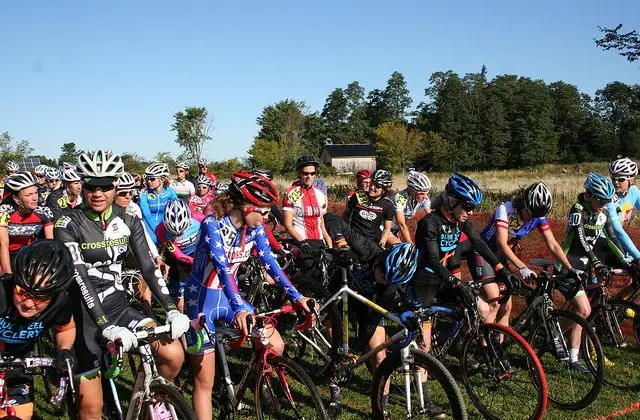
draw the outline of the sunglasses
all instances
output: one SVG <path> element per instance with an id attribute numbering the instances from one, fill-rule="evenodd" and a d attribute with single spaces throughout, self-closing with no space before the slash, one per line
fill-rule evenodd
<path id="1" fill-rule="evenodd" d="M 157 178 L 155 177 L 147 177 L 146 180 L 148 182 L 153 182 L 157 180 Z"/>
<path id="2" fill-rule="evenodd" d="M 265 208 L 252 206 L 251 207 L 247 207 L 244 211 L 244 215 L 246 216 L 253 212 L 255 212 L 259 214 L 263 217 L 267 217 L 269 214 L 271 210 L 269 208 Z"/>
<path id="3" fill-rule="evenodd" d="M 43 178 L 46 176 L 42 175 L 35 175 L 39 178 Z"/>
<path id="4" fill-rule="evenodd" d="M 205 185 L 203 186 L 199 186 L 196 188 L 200 190 L 209 189 L 210 187 Z"/>
<path id="5" fill-rule="evenodd" d="M 611 177 L 612 182 L 622 183 L 628 180 L 630 178 L 624 177 Z"/>
<path id="6" fill-rule="evenodd" d="M 129 197 L 133 195 L 133 192 L 131 191 L 122 191 L 117 193 L 117 195 L 120 197 Z"/>
<path id="7" fill-rule="evenodd" d="M 51 301 L 51 297 L 38 297 L 31 294 L 27 291 L 18 285 L 15 285 L 14 290 L 16 295 L 21 302 L 31 299 L 35 304 L 43 304 L 47 303 Z"/>
<path id="8" fill-rule="evenodd" d="M 46 179 L 46 182 L 50 183 L 52 182 L 56 182 L 59 180 L 55 179 Z"/>
<path id="9" fill-rule="evenodd" d="M 316 171 L 310 172 L 302 171 L 301 174 L 303 176 L 314 176 L 318 173 Z"/>
<path id="10" fill-rule="evenodd" d="M 469 203 L 461 201 L 458 201 L 458 204 L 464 211 L 469 212 L 473 211 L 475 208 L 475 206 Z"/>
<path id="11" fill-rule="evenodd" d="M 182 173 L 187 172 L 183 169 L 178 169 L 177 171 L 178 173 Z"/>
<path id="12" fill-rule="evenodd" d="M 102 186 L 98 186 L 89 184 L 84 184 L 83 187 L 86 190 L 93 193 L 99 190 L 102 192 L 106 192 L 111 191 L 116 187 L 112 184 Z"/>

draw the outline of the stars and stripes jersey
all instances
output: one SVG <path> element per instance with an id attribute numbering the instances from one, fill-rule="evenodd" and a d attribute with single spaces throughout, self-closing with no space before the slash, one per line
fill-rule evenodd
<path id="1" fill-rule="evenodd" d="M 0 226 L 7 228 L 9 237 L 9 251 L 16 251 L 23 247 L 32 243 L 39 237 L 44 227 L 53 225 L 54 221 L 54 215 L 48 207 L 40 206 L 37 207 L 26 215 L 21 214 L 14 205 L 10 204 L 0 205 Z"/>
<path id="2" fill-rule="evenodd" d="M 321 225 L 321 220 L 327 209 L 327 196 L 319 189 L 313 186 L 307 188 L 299 185 L 294 185 L 288 189 L 285 193 L 283 201 L 283 210 L 286 212 L 294 212 L 293 223 L 294 228 L 303 240 L 323 240 Z"/>
<path id="3" fill-rule="evenodd" d="M 508 201 L 498 206 L 494 214 L 485 228 L 481 233 L 481 237 L 489 246 L 492 251 L 497 251 L 496 234 L 498 227 L 508 229 L 508 243 L 511 248 L 517 245 L 518 241 L 531 232 L 536 229 L 542 232 L 549 230 L 550 226 L 546 217 L 539 217 L 533 218 L 527 222 L 523 221 L 518 210 L 514 205 L 512 201 Z"/>
<path id="4" fill-rule="evenodd" d="M 211 289 L 222 288 L 229 302 L 234 313 L 248 308 L 239 292 L 236 280 L 236 274 L 241 264 L 247 260 L 255 247 L 261 263 L 267 272 L 286 293 L 292 300 L 296 301 L 302 296 L 291 283 L 280 267 L 271 249 L 263 226 L 252 228 L 245 226 L 239 228 L 235 226 L 228 215 L 220 219 L 216 219 L 214 215 L 209 215 L 201 222 L 200 237 L 195 251 L 193 268 L 189 277 L 187 288 L 205 287 Z"/>

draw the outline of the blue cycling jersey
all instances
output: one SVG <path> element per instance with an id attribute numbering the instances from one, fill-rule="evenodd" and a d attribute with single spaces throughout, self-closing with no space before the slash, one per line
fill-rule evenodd
<path id="1" fill-rule="evenodd" d="M 618 200 L 614 202 L 607 204 L 606 208 L 614 230 L 617 237 L 622 246 L 624 251 L 634 259 L 640 259 L 640 252 L 623 228 L 624 225 L 629 223 L 634 209 L 640 210 L 640 190 L 637 186 L 632 185 L 625 195 L 618 194 Z"/>
<path id="2" fill-rule="evenodd" d="M 191 223 L 187 229 L 182 234 L 177 236 L 170 232 L 171 231 L 166 230 L 166 239 L 172 241 L 185 255 L 190 256 L 194 254 L 197 244 L 198 235 L 200 232 L 201 223 L 196 220 L 192 218 Z"/>
<path id="3" fill-rule="evenodd" d="M 145 227 L 149 235 L 156 245 L 159 245 L 155 232 L 156 227 L 163 221 L 164 210 L 169 203 L 170 202 L 178 199 L 176 192 L 170 186 L 158 193 L 153 190 L 147 189 L 140 193 L 139 194 L 139 206 L 141 210 Z"/>
<path id="4" fill-rule="evenodd" d="M 489 246 L 492 251 L 497 251 L 496 234 L 498 227 L 504 228 L 508 230 L 508 243 L 511 248 L 517 245 L 519 240 L 534 230 L 537 229 L 542 232 L 550 229 L 546 216 L 533 218 L 527 222 L 523 221 L 517 208 L 514 206 L 512 201 L 508 201 L 498 206 L 494 214 L 490 219 L 488 224 L 481 233 L 481 237 Z"/>

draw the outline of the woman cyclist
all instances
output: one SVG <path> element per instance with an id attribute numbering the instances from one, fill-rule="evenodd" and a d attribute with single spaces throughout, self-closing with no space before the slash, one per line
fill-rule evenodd
<path id="1" fill-rule="evenodd" d="M 426 175 L 410 169 L 407 179 L 407 188 L 399 192 L 393 197 L 393 201 L 395 208 L 395 213 L 394 224 L 392 228 L 392 234 L 391 243 L 400 241 L 413 243 L 407 223 L 411 219 L 421 215 L 425 215 L 430 213 L 431 203 L 428 196 L 431 186 L 431 181 Z"/>
<path id="2" fill-rule="evenodd" d="M 174 189 L 168 186 L 169 168 L 167 164 L 163 163 L 153 163 L 145 169 L 145 173 L 147 186 L 146 190 L 139 194 L 139 205 L 143 215 L 143 220 L 148 233 L 157 247 L 158 243 L 155 233 L 155 229 L 162 221 L 165 209 L 168 203 L 178 198 Z"/>
<path id="3" fill-rule="evenodd" d="M 42 164 L 38 165 L 34 168 L 34 174 L 36 175 L 37 183 L 39 198 L 38 205 L 44 205 L 46 201 L 46 195 L 48 195 L 48 188 L 46 185 L 45 177 L 45 173 L 47 166 Z"/>
<path id="4" fill-rule="evenodd" d="M 177 176 L 176 179 L 172 180 L 169 186 L 174 189 L 177 195 L 180 199 L 188 200 L 190 196 L 195 195 L 195 187 L 192 182 L 187 179 L 189 171 L 188 165 L 184 162 L 176 163 L 176 172 Z"/>
<path id="5" fill-rule="evenodd" d="M 214 185 L 210 179 L 210 178 L 203 174 L 199 174 L 197 177 L 197 182 L 196 195 L 191 196 L 188 203 L 193 218 L 200 222 L 204 219 L 206 210 L 209 204 L 215 197 Z"/>
<path id="6" fill-rule="evenodd" d="M 368 192 L 370 187 L 372 174 L 370 170 L 365 169 L 357 171 L 356 176 L 356 188 L 351 190 L 347 193 L 346 202 L 349 202 L 350 198 L 359 191 Z"/>
<path id="7" fill-rule="evenodd" d="M 36 178 L 29 172 L 18 172 L 6 179 L 5 188 L 10 195 L 0 207 L 0 265 L 4 273 L 12 273 L 12 261 L 17 251 L 24 246 L 33 243 L 40 235 L 48 239 L 53 238 L 53 214 L 49 208 L 38 206 L 38 191 Z"/>
<path id="8" fill-rule="evenodd" d="M 7 178 L 19 171 L 20 169 L 19 165 L 15 162 L 10 160 L 6 162 L 6 167 L 5 165 Z M 0 196 L 2 200 L 6 199 L 9 195 L 4 186 L 4 184 L 6 180 L 6 178 L 2 180 L 2 185 L 0 185 Z"/>
<path id="9" fill-rule="evenodd" d="M 48 199 L 49 194 L 60 189 L 61 187 L 61 181 L 60 183 L 61 173 L 58 168 L 50 167 L 45 168 L 45 181 L 48 191 L 44 200 Z"/>
<path id="10" fill-rule="evenodd" d="M 204 219 L 201 225 L 200 239 L 195 252 L 193 268 L 185 288 L 186 314 L 195 319 L 199 313 L 207 314 L 207 326 L 214 332 L 217 318 L 232 324 L 247 335 L 246 317 L 253 309 L 239 294 L 235 276 L 240 265 L 247 260 L 255 245 L 261 263 L 268 273 L 284 290 L 291 299 L 308 312 L 307 301 L 292 285 L 277 263 L 269 246 L 262 226 L 271 206 L 278 200 L 278 190 L 267 178 L 242 171 L 234 174 L 232 183 L 228 192 L 221 195 L 212 204 L 212 213 Z M 215 371 L 214 343 L 210 343 L 205 336 L 205 343 L 199 352 L 191 356 L 191 365 L 195 376 L 193 396 L 193 405 L 199 419 L 212 419 L 211 396 Z M 285 345 L 275 328 L 269 333 L 271 344 L 280 355 Z M 188 344 L 192 345 L 190 337 L 186 337 Z"/>
<path id="11" fill-rule="evenodd" d="M 62 243 L 52 240 L 43 240 L 22 248 L 16 257 L 15 274 L 0 276 L 0 316 L 2 320 L 0 327 L 0 352 L 4 356 L 20 358 L 33 357 L 34 346 L 38 338 L 49 329 L 55 330 L 56 366 L 60 373 L 67 371 L 67 359 L 73 367 L 74 361 L 71 351 L 75 338 L 76 329 L 72 313 L 72 302 L 66 292 L 73 279 L 73 264 L 69 251 Z M 3 396 L 8 400 L 14 400 L 17 417 L 11 418 L 32 419 L 34 404 L 34 374 L 20 373 L 9 375 L 7 379 L 8 395 Z M 0 409 L 0 418 L 7 418 L 7 413 Z"/>
<path id="12" fill-rule="evenodd" d="M 169 203 L 164 211 L 163 223 L 159 224 L 155 232 L 159 242 L 163 247 L 165 251 L 164 255 L 169 266 L 169 272 L 172 278 L 169 283 L 170 293 L 176 302 L 179 310 L 184 313 L 184 288 L 193 264 L 193 256 L 198 240 L 200 229 L 200 223 L 192 218 L 188 205 L 183 200 L 176 200 Z"/>
<path id="13" fill-rule="evenodd" d="M 63 169 L 61 175 L 61 179 L 63 183 L 63 187 L 49 194 L 47 199 L 46 206 L 50 208 L 56 221 L 58 218 L 69 209 L 79 206 L 82 202 L 81 192 L 82 190 L 82 184 L 81 179 L 73 167 L 69 169 Z"/>
<path id="14" fill-rule="evenodd" d="M 133 253 L 145 280 L 152 293 L 167 312 L 167 322 L 171 327 L 171 339 L 152 342 L 161 375 L 170 380 L 177 375 L 184 359 L 182 347 L 177 339 L 189 329 L 189 319 L 178 311 L 170 296 L 166 283 L 151 258 L 142 223 L 122 208 L 113 204 L 116 193 L 115 186 L 118 178 L 125 170 L 120 156 L 103 150 L 80 153 L 77 166 L 79 174 L 83 177 L 83 198 L 86 205 L 81 209 L 74 209 L 57 221 L 54 234 L 56 239 L 64 242 L 71 252 L 75 270 L 74 275 L 75 282 L 69 291 L 75 304 L 73 309 L 76 322 L 77 334 L 74 350 L 78 358 L 78 396 L 80 419 L 101 419 L 103 404 L 100 369 L 103 359 L 103 349 L 98 337 L 108 341 L 120 341 L 125 352 L 137 346 L 136 337 L 130 329 L 150 324 L 154 321 L 132 307 L 127 299 L 120 280 L 122 264 L 129 252 Z"/>

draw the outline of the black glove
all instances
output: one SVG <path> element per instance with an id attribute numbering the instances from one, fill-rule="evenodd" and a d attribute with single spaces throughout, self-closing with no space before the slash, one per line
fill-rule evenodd
<path id="1" fill-rule="evenodd" d="M 478 291 L 471 286 L 467 283 L 459 281 L 458 282 L 455 287 L 455 289 L 460 297 L 464 305 L 468 308 L 476 308 L 477 304 Z"/>
<path id="2" fill-rule="evenodd" d="M 56 360 L 56 368 L 59 372 L 63 373 L 67 373 L 67 365 L 66 360 L 69 359 L 71 366 L 72 371 L 75 365 L 75 358 L 71 350 L 67 349 L 61 349 L 57 351 Z"/>
<path id="3" fill-rule="evenodd" d="M 313 251 L 311 246 L 308 242 L 307 240 L 304 240 L 300 242 L 300 251 L 302 256 L 309 256 L 313 254 Z"/>
<path id="4" fill-rule="evenodd" d="M 609 277 L 611 273 L 610 268 L 605 265 L 599 261 L 596 261 L 593 265 L 593 269 L 595 273 L 598 280 L 604 279 Z"/>
<path id="5" fill-rule="evenodd" d="M 636 278 L 640 277 L 640 260 L 636 259 L 634 259 L 629 263 L 628 268 L 629 273 L 635 278 Z"/>
<path id="6" fill-rule="evenodd" d="M 505 268 L 501 268 L 503 269 L 498 270 L 496 274 L 496 279 L 505 284 L 509 290 L 514 291 L 512 290 L 517 290 L 521 288 L 521 284 L 520 279 L 508 270 Z"/>

